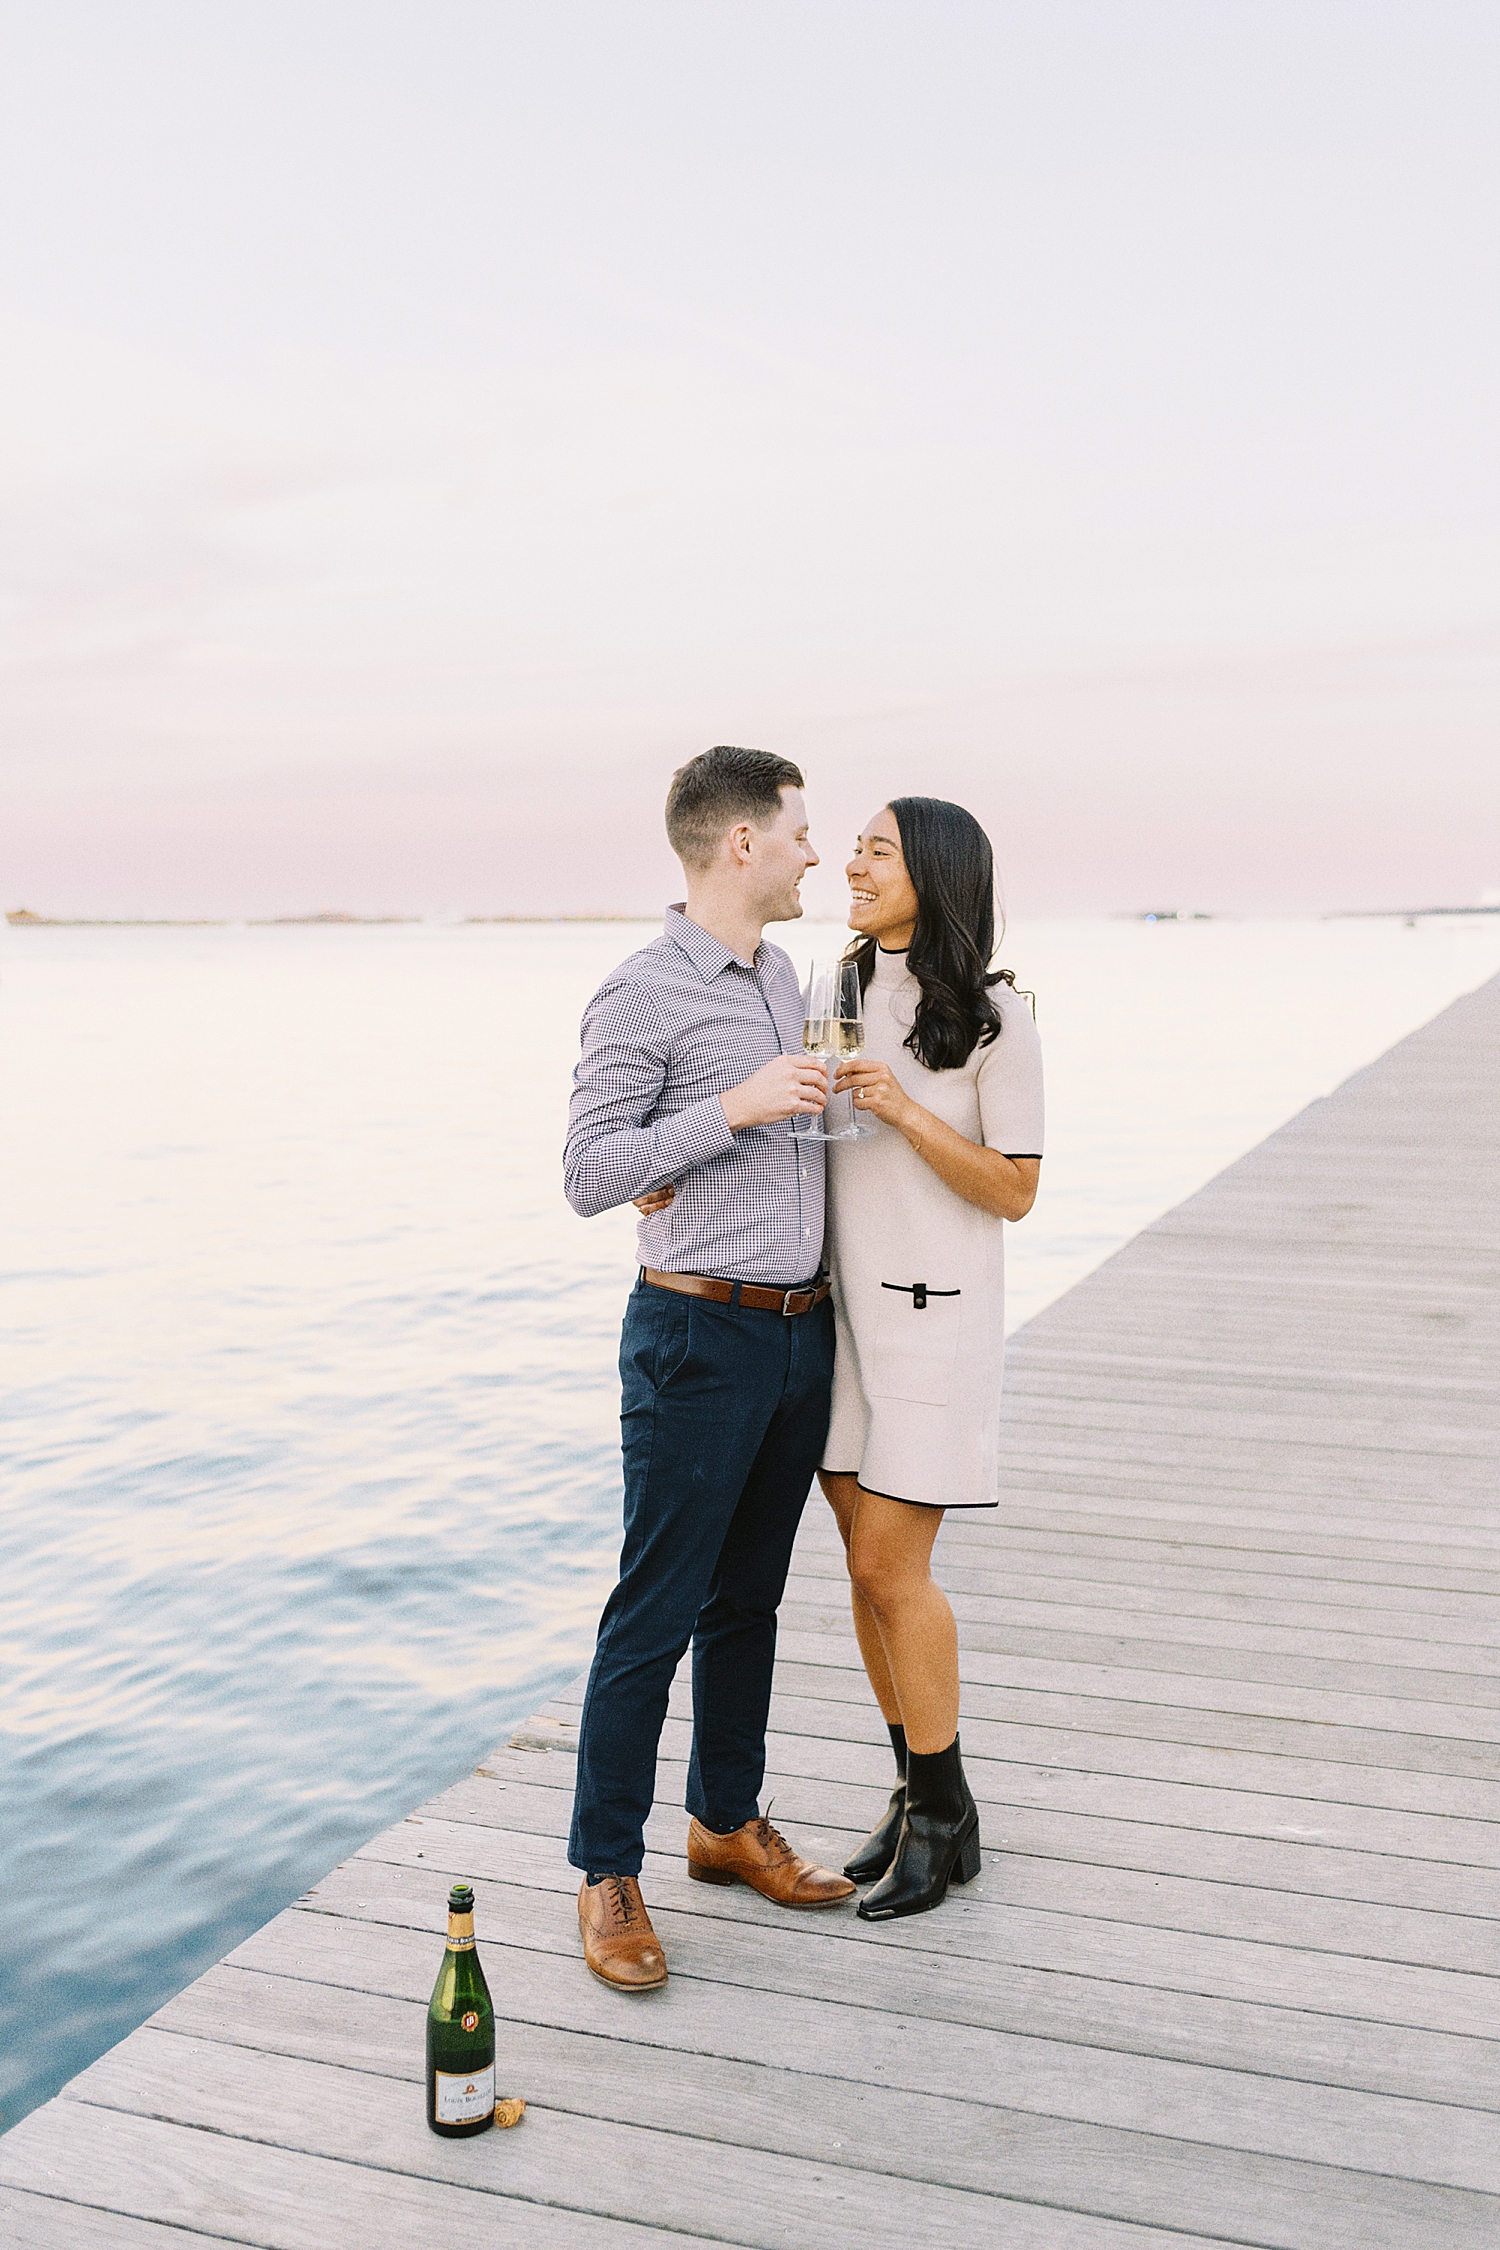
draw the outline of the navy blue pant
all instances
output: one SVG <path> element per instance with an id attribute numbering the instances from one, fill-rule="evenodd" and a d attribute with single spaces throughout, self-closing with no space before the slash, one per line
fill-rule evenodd
<path id="1" fill-rule="evenodd" d="M 674 1671 L 692 1641 L 694 1737 L 687 1789 L 687 1810 L 724 1831 L 757 1816 L 776 1639 L 776 1618 L 798 1525 L 828 1429 L 834 1340 L 830 1302 L 794 1317 L 691 1297 L 640 1282 L 628 1302 L 621 1343 L 624 1532 L 619 1581 L 604 1610 L 583 1708 L 569 1860 L 587 1872 L 638 1875 L 644 1856 L 643 1830 L 654 1797 L 657 1749 Z"/>

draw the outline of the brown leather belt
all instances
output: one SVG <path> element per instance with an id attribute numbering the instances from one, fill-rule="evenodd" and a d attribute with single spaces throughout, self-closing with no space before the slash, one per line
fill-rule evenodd
<path id="1" fill-rule="evenodd" d="M 824 1277 L 802 1288 L 780 1290 L 717 1278 L 641 1268 L 641 1279 L 652 1286 L 728 1304 L 735 1301 L 746 1307 L 778 1312 L 784 1317 L 794 1317 L 808 1311 L 829 1296 L 832 1284 Z"/>

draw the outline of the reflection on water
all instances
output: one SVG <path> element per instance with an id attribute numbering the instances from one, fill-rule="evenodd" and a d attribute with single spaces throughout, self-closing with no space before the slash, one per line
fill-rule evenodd
<path id="1" fill-rule="evenodd" d="M 8 2124 L 382 1824 L 462 1771 L 584 1661 L 617 1539 L 614 1337 L 634 1258 L 626 1216 L 579 1223 L 561 1202 L 558 1151 L 579 1008 L 601 973 L 648 932 L 607 926 L 12 933 L 0 935 L 0 1344 L 0 1660 L 4 1673 L 0 1759 L 0 2107 Z M 1500 965 L 1495 924 L 1165 925 L 1054 923 L 1014 931 L 1005 956 L 1038 994 L 1052 1118 L 1041 1201 L 1010 1242 L 1013 1325 L 1295 1109 Z M 833 938 L 803 927 L 789 938 L 799 958 Z"/>

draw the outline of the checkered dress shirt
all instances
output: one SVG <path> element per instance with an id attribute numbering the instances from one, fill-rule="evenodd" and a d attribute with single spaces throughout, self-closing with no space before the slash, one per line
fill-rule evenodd
<path id="1" fill-rule="evenodd" d="M 693 1272 L 785 1288 L 814 1275 L 821 1260 L 824 1219 L 824 1153 L 821 1144 L 792 1136 L 787 1121 L 731 1132 L 718 1097 L 780 1053 L 801 1053 L 804 1011 L 795 972 L 785 952 L 762 941 L 750 966 L 675 906 L 667 911 L 664 934 L 620 965 L 596 992 L 585 1013 L 568 1125 L 564 1173 L 567 1198 L 580 1215 L 591 1216 L 672 1181 L 677 1199 L 666 1211 L 640 1222 L 640 1262 L 663 1271 Z"/>

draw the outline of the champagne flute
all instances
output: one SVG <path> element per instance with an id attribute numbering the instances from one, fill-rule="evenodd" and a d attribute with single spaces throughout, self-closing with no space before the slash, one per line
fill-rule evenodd
<path id="1" fill-rule="evenodd" d="M 829 1081 L 829 1105 L 822 1115 L 795 1129 L 801 1137 L 822 1140 L 841 1140 L 869 1136 L 875 1128 L 855 1115 L 852 1095 L 833 1096 L 833 1082 L 839 1060 L 862 1052 L 865 1044 L 862 993 L 856 964 L 840 961 L 815 965 L 810 972 L 804 995 L 804 1051 L 823 1058 Z"/>
<path id="2" fill-rule="evenodd" d="M 838 1060 L 863 1054 L 866 1045 L 862 987 L 857 963 L 845 960 L 837 964 L 837 1015 L 834 1021 L 834 1052 Z M 829 1131 L 829 1138 L 850 1139 L 874 1136 L 876 1128 L 872 1121 L 859 1115 L 855 1107 L 853 1093 L 836 1097 L 841 1111 L 847 1103 L 847 1123 L 842 1123 L 837 1131 Z"/>
<path id="3" fill-rule="evenodd" d="M 813 963 L 803 991 L 804 1026 L 803 1031 L 803 1048 L 806 1053 L 821 1057 L 827 1069 L 832 1059 L 837 988 L 834 965 Z M 790 1130 L 800 1138 L 826 1139 L 819 1116 L 793 1117 Z M 829 1086 L 831 1094 L 832 1073 L 829 1069 Z"/>

